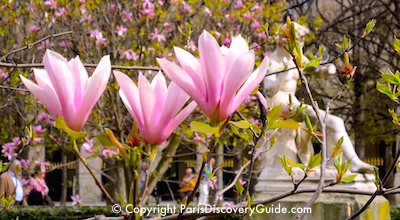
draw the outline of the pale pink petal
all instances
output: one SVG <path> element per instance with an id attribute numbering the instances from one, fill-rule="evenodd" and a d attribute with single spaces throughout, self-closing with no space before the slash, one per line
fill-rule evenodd
<path id="1" fill-rule="evenodd" d="M 226 77 L 223 87 L 223 92 L 220 101 L 220 105 L 218 117 L 219 120 L 223 120 L 230 116 L 230 107 L 234 99 L 235 94 L 249 76 L 253 70 L 255 57 L 254 56 L 254 51 L 252 50 L 245 53 L 238 57 L 231 67 Z"/>
<path id="2" fill-rule="evenodd" d="M 202 69 L 201 69 L 206 85 L 207 93 L 206 100 L 210 108 L 214 111 L 216 110 L 221 93 L 222 79 L 225 69 L 224 60 L 218 43 L 213 36 L 206 31 L 203 31 L 199 38 L 199 47 L 200 61 Z"/>
<path id="3" fill-rule="evenodd" d="M 73 75 L 75 82 L 75 95 L 74 100 L 75 106 L 79 105 L 82 99 L 82 94 L 85 90 L 88 79 L 88 74 L 86 70 L 78 56 L 75 58 L 70 60 L 68 63 L 69 66 Z"/>
<path id="4" fill-rule="evenodd" d="M 267 73 L 269 60 L 268 57 L 265 57 L 261 64 L 249 77 L 238 92 L 234 99 L 233 103 L 231 106 L 230 113 L 232 114 L 251 93 L 262 81 Z"/>
<path id="5" fill-rule="evenodd" d="M 153 112 L 156 104 L 156 100 L 155 93 L 151 86 L 151 85 L 147 79 L 141 74 L 139 76 L 138 85 L 140 101 L 145 123 L 144 125 L 145 129 L 142 129 L 142 135 L 150 144 L 152 141 L 153 135 L 151 135 L 158 131 L 156 131 L 155 124 L 153 120 L 152 119 Z"/>
<path id="6" fill-rule="evenodd" d="M 161 59 L 157 58 L 157 60 L 160 66 L 166 75 L 174 82 L 183 90 L 194 100 L 200 105 L 199 103 L 203 103 L 205 105 L 203 106 L 208 106 L 206 103 L 205 97 L 202 96 L 196 88 L 195 84 L 190 76 L 180 67 L 174 63 L 171 62 L 165 59 Z M 211 112 L 207 110 L 209 109 L 201 109 L 204 111 Z"/>
<path id="7" fill-rule="evenodd" d="M 70 125 L 72 129 L 76 130 L 80 130 L 83 126 L 87 120 L 94 106 L 104 91 L 106 87 L 111 73 L 111 69 L 110 56 L 108 55 L 101 59 L 92 76 L 88 78 L 87 85 L 85 90 L 82 96 L 82 100 L 77 109 L 75 117 L 70 121 Z"/>
<path id="8" fill-rule="evenodd" d="M 49 87 L 53 88 L 53 86 L 49 78 L 47 71 L 43 69 L 40 69 L 34 68 L 33 71 L 37 84 L 41 87 L 49 86 Z"/>
<path id="9" fill-rule="evenodd" d="M 178 126 L 183 122 L 196 107 L 198 105 L 193 101 L 189 104 L 178 113 L 174 119 L 170 122 L 163 135 L 162 136 L 161 142 L 165 141 Z"/>
<path id="10" fill-rule="evenodd" d="M 233 63 L 236 59 L 244 53 L 250 50 L 247 43 L 243 37 L 239 34 L 238 36 L 234 37 L 233 36 L 232 42 L 230 46 L 228 54 L 225 56 L 226 68 L 229 69 L 229 68 Z"/>
<path id="11" fill-rule="evenodd" d="M 115 77 L 120 87 L 119 93 L 125 105 L 133 118 L 138 122 L 139 126 L 144 126 L 144 120 L 141 107 L 140 108 L 140 103 L 139 92 L 137 87 L 131 79 L 130 77 L 121 72 L 117 71 L 113 71 Z"/>
<path id="12" fill-rule="evenodd" d="M 268 102 L 267 101 L 263 94 L 259 91 L 258 91 L 256 95 L 259 100 L 265 109 L 268 110 L 269 108 Z"/>
<path id="13" fill-rule="evenodd" d="M 46 107 L 51 115 L 56 118 L 58 116 L 62 115 L 62 112 L 60 103 L 56 95 L 50 86 L 44 85 L 44 87 L 41 87 L 29 80 L 24 77 L 24 76 L 20 75 L 21 80 L 31 93 L 38 98 L 41 103 Z"/>
<path id="14" fill-rule="evenodd" d="M 181 109 L 186 103 L 189 98 L 189 96 L 180 88 L 173 82 L 171 82 L 168 88 L 168 91 L 164 108 L 161 113 L 160 117 L 157 123 L 161 126 L 162 126 L 166 127 L 169 122 Z"/>
<path id="15" fill-rule="evenodd" d="M 155 93 L 156 102 L 155 109 L 157 110 L 153 111 L 153 121 L 157 121 L 160 116 L 161 113 L 163 108 L 164 108 L 164 104 L 166 99 L 167 93 L 167 89 L 166 80 L 160 70 L 157 75 L 153 78 L 151 85 Z"/>
<path id="16" fill-rule="evenodd" d="M 190 76 L 199 92 L 201 92 L 202 96 L 205 97 L 206 95 L 206 88 L 204 80 L 202 75 L 201 74 L 201 68 L 199 60 L 196 58 L 191 54 L 185 50 L 182 49 L 178 47 L 174 47 L 174 51 L 177 58 L 179 62 L 182 67 Z"/>
<path id="17" fill-rule="evenodd" d="M 73 102 L 74 98 L 74 94 L 75 88 L 73 76 L 71 72 L 68 64 L 64 57 L 59 54 L 55 52 L 50 50 L 46 50 L 43 60 L 45 68 L 47 72 L 52 85 L 60 101 L 61 106 L 63 111 L 63 114 L 66 120 L 68 120 L 69 111 L 74 109 Z"/>

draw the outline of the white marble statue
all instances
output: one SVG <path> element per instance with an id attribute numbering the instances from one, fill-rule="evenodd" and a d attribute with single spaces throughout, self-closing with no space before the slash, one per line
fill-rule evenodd
<path id="1" fill-rule="evenodd" d="M 295 95 L 299 78 L 299 74 L 296 68 L 278 74 L 267 76 L 264 80 L 264 93 L 271 105 L 281 105 L 282 109 L 282 116 L 287 118 L 288 114 L 289 94 L 292 98 L 293 109 L 300 106 L 300 102 Z M 350 171 L 355 172 L 364 173 L 373 171 L 373 166 L 366 163 L 361 160 L 356 153 L 353 145 L 346 131 L 343 120 L 339 117 L 330 114 L 327 119 L 327 123 L 328 139 L 330 143 L 336 143 L 342 136 L 344 139 L 342 146 L 343 152 L 346 159 L 351 159 Z M 311 137 L 304 131 L 300 128 L 297 132 L 288 131 L 284 131 L 278 139 L 276 143 L 280 140 L 288 142 L 292 141 L 296 145 L 295 149 L 288 149 L 291 153 L 295 152 L 302 163 L 307 163 L 309 156 L 312 152 Z M 269 72 L 274 72 L 283 70 L 285 66 L 289 69 L 295 66 L 291 56 L 284 48 L 285 43 L 285 39 L 278 39 L 277 46 L 273 53 L 269 56 L 270 64 Z M 303 44 L 305 36 L 308 32 L 307 28 L 299 24 L 295 23 L 295 28 L 299 42 Z M 336 73 L 336 67 L 332 64 L 321 66 L 317 71 L 320 76 Z M 317 122 L 315 113 L 311 106 L 307 106 L 306 113 L 315 124 Z M 279 149 L 278 152 L 289 153 L 283 149 Z M 321 110 L 318 114 L 325 115 L 325 111 Z M 303 57 L 304 63 L 308 62 L 307 58 Z M 328 145 L 328 152 L 331 152 L 330 145 Z M 295 140 L 288 140 L 292 138 L 295 137 Z M 287 147 L 281 145 L 278 147 Z"/>

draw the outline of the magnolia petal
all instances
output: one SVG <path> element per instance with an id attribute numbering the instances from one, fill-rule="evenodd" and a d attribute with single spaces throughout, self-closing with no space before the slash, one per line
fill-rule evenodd
<path id="1" fill-rule="evenodd" d="M 261 64 L 249 77 L 238 92 L 235 97 L 232 106 L 231 104 L 230 114 L 237 110 L 237 109 L 243 102 L 251 93 L 262 81 L 267 73 L 269 60 L 268 57 L 265 57 Z"/>
<path id="2" fill-rule="evenodd" d="M 164 108 L 164 104 L 166 99 L 167 93 L 167 89 L 166 80 L 160 70 L 157 75 L 153 78 L 151 85 L 155 93 L 156 102 L 155 109 L 157 110 L 153 111 L 153 121 L 157 121 L 160 116 L 161 113 L 163 108 Z"/>
<path id="3" fill-rule="evenodd" d="M 48 86 L 52 88 L 53 88 L 53 86 L 49 78 L 47 71 L 44 69 L 40 69 L 34 68 L 33 71 L 35 78 L 36 81 L 39 86 L 43 88 L 43 87 Z"/>
<path id="4" fill-rule="evenodd" d="M 74 94 L 75 88 L 73 76 L 71 72 L 68 64 L 64 57 L 59 54 L 55 52 L 50 50 L 46 50 L 43 60 L 45 68 L 47 72 L 52 85 L 53 85 L 54 90 L 59 98 L 65 120 L 68 120 L 68 111 L 74 109 Z"/>
<path id="5" fill-rule="evenodd" d="M 201 69 L 204 79 L 206 85 L 207 93 L 206 100 L 210 108 L 215 111 L 217 107 L 221 94 L 222 78 L 224 74 L 225 69 L 224 60 L 218 43 L 214 37 L 209 33 L 207 31 L 203 31 L 199 38 L 198 43 L 200 57 Z"/>
<path id="6" fill-rule="evenodd" d="M 269 107 L 268 103 L 266 99 L 263 94 L 262 94 L 259 90 L 256 94 L 257 97 L 263 106 L 265 110 L 266 109 L 268 112 Z"/>
<path id="7" fill-rule="evenodd" d="M 165 129 L 164 134 L 163 134 L 161 139 L 159 140 L 160 142 L 161 143 L 166 140 L 177 127 L 183 122 L 196 107 L 198 105 L 193 101 L 189 104 L 178 113 L 173 120 L 169 123 L 167 128 Z"/>
<path id="8" fill-rule="evenodd" d="M 229 51 L 225 57 L 226 67 L 228 69 L 229 69 L 235 60 L 240 56 L 248 51 L 249 51 L 248 43 L 246 41 L 240 34 L 237 36 L 232 38 L 232 41 L 230 45 Z"/>
<path id="9" fill-rule="evenodd" d="M 249 76 L 254 66 L 255 55 L 253 49 L 243 54 L 237 58 L 229 70 L 224 82 L 222 95 L 220 101 L 220 106 L 218 116 L 218 120 L 223 120 L 230 116 L 230 107 L 234 99 L 235 95 L 238 90 L 243 84 Z"/>
<path id="10" fill-rule="evenodd" d="M 107 55 L 101 59 L 92 76 L 88 78 L 87 85 L 85 91 L 81 94 L 76 94 L 82 96 L 82 99 L 78 106 L 77 110 L 74 116 L 71 120 L 71 123 L 75 125 L 71 128 L 75 130 L 80 130 L 83 126 L 87 120 L 94 106 L 104 91 L 107 85 L 111 72 L 111 68 L 110 57 Z"/>
<path id="11" fill-rule="evenodd" d="M 81 102 L 82 98 L 82 94 L 85 90 L 88 79 L 88 74 L 84 66 L 79 58 L 79 55 L 75 58 L 71 59 L 68 63 L 68 64 L 73 75 L 73 76 L 75 83 L 75 92 L 74 101 L 75 105 L 79 104 Z"/>
<path id="12" fill-rule="evenodd" d="M 31 93 L 38 98 L 38 99 L 48 110 L 51 115 L 55 118 L 58 116 L 62 115 L 62 112 L 60 103 L 57 96 L 53 90 L 52 89 L 52 88 L 47 85 L 45 85 L 41 87 L 29 80 L 24 77 L 24 76 L 20 75 L 21 80 Z"/>
<path id="13" fill-rule="evenodd" d="M 169 61 L 164 58 L 162 59 L 157 58 L 157 60 L 161 68 L 168 77 L 174 82 L 191 97 L 196 101 L 200 102 L 204 99 L 196 88 L 195 84 L 192 79 L 188 74 L 187 72 L 177 65 L 176 64 Z"/>
<path id="14" fill-rule="evenodd" d="M 170 121 L 181 109 L 185 104 L 189 98 L 189 96 L 180 88 L 173 82 L 171 82 L 168 88 L 168 91 L 165 104 L 160 116 L 159 120 L 156 122 L 161 126 L 166 127 Z"/>
<path id="15" fill-rule="evenodd" d="M 202 95 L 204 98 L 206 95 L 206 88 L 204 80 L 202 75 L 201 74 L 201 66 L 199 60 L 196 58 L 190 53 L 178 47 L 174 47 L 175 54 L 179 62 L 182 67 L 189 75 L 192 79 L 196 87 Z"/>
<path id="16" fill-rule="evenodd" d="M 123 101 L 129 112 L 130 108 L 131 109 L 130 113 L 133 118 L 137 121 L 139 126 L 144 126 L 144 120 L 141 107 L 139 93 L 138 89 L 134 82 L 132 81 L 130 77 L 121 72 L 117 71 L 114 70 L 113 72 L 116 79 L 120 87 L 119 93 L 121 98 Z"/>
<path id="17" fill-rule="evenodd" d="M 153 136 L 152 134 L 156 133 L 155 123 L 152 117 L 154 109 L 155 111 L 156 100 L 155 93 L 151 86 L 150 82 L 141 74 L 139 75 L 138 84 L 139 94 L 142 111 L 144 120 L 144 125 L 146 129 L 146 130 L 142 131 L 143 135 L 145 139 Z"/>

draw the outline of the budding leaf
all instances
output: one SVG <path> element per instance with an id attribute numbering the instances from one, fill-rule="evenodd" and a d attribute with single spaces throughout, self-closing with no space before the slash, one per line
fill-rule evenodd
<path id="1" fill-rule="evenodd" d="M 272 123 L 273 124 L 269 126 L 269 129 L 283 128 L 287 128 L 296 130 L 300 127 L 300 123 L 299 123 L 292 119 L 288 119 L 286 120 L 278 120 Z"/>
<path id="2" fill-rule="evenodd" d="M 395 110 L 390 109 L 388 110 L 392 117 L 392 122 L 396 125 L 400 126 L 400 124 L 397 116 L 395 112 L 393 111 Z"/>
<path id="3" fill-rule="evenodd" d="M 395 37 L 394 38 L 393 46 L 396 51 L 399 55 L 400 57 L 400 40 Z"/>
<path id="4" fill-rule="evenodd" d="M 390 85 L 380 84 L 382 83 L 377 82 L 377 83 L 376 87 L 378 91 L 386 95 L 393 100 L 397 99 L 397 97 L 395 96 L 390 88 Z"/>
<path id="5" fill-rule="evenodd" d="M 320 66 L 321 58 L 314 58 L 316 59 L 312 59 L 311 61 L 304 65 L 304 66 L 303 70 L 307 72 L 310 71 L 311 71 L 319 67 Z"/>
<path id="6" fill-rule="evenodd" d="M 240 120 L 242 121 L 229 121 L 229 123 L 239 128 L 243 129 L 247 129 L 253 126 L 253 124 L 245 120 Z"/>
<path id="7" fill-rule="evenodd" d="M 400 84 L 400 77 L 397 71 L 396 74 L 392 74 L 394 73 L 390 71 L 387 73 L 382 72 L 382 74 L 381 75 L 384 80 L 388 83 L 398 85 Z"/>
<path id="8" fill-rule="evenodd" d="M 366 29 L 365 27 L 363 36 L 365 37 L 369 35 L 369 34 L 373 29 L 375 27 L 376 21 L 377 20 L 374 19 L 370 20 L 366 25 Z"/>
<path id="9" fill-rule="evenodd" d="M 348 183 L 354 181 L 355 177 L 356 179 L 357 174 L 351 174 L 353 175 L 349 175 L 347 176 L 342 178 L 341 181 L 343 183 Z"/>
<path id="10" fill-rule="evenodd" d="M 343 141 L 343 137 L 341 137 L 334 148 L 332 150 L 332 157 L 336 157 L 341 151 L 342 153 L 342 147 L 341 149 Z"/>
<path id="11" fill-rule="evenodd" d="M 281 156 L 279 156 L 279 159 L 282 165 L 286 172 L 290 175 L 292 174 L 292 167 L 289 166 L 287 162 L 287 159 L 285 155 Z"/>
<path id="12" fill-rule="evenodd" d="M 237 180 L 235 184 L 236 189 L 239 195 L 241 195 L 244 190 L 243 184 L 242 186 L 238 180 Z"/>
<path id="13" fill-rule="evenodd" d="M 206 135 L 214 134 L 218 133 L 219 129 L 218 127 L 213 127 L 209 124 L 198 121 L 193 121 L 190 123 L 190 127 L 193 132 L 198 132 L 202 133 Z"/>
<path id="14" fill-rule="evenodd" d="M 309 171 L 316 167 L 320 165 L 322 160 L 321 155 L 321 153 L 318 153 L 318 154 L 311 156 L 308 163 L 307 167 L 307 171 Z"/>

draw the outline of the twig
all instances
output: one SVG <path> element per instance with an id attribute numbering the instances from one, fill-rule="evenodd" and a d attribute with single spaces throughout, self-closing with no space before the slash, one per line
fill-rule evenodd
<path id="1" fill-rule="evenodd" d="M 389 178 L 392 174 L 398 160 L 400 156 L 400 138 L 397 142 L 396 149 L 397 147 L 396 152 L 395 159 L 392 163 L 390 168 L 389 169 L 386 173 L 382 180 L 381 179 L 380 185 L 371 197 L 364 205 L 364 206 L 351 216 L 347 219 L 350 220 L 357 218 L 360 214 L 364 212 L 373 201 L 376 197 L 378 195 L 382 195 L 386 193 L 383 191 L 383 187 L 387 182 Z M 388 192 L 392 192 L 395 190 L 388 190 Z"/>
<path id="2" fill-rule="evenodd" d="M 0 61 L 3 60 L 5 61 L 7 57 L 11 55 L 12 54 L 25 50 L 30 49 L 37 44 L 38 44 L 51 38 L 58 37 L 71 34 L 75 34 L 74 33 L 73 31 L 66 31 L 61 33 L 49 35 L 38 40 L 32 43 L 25 46 L 11 51 L 7 53 L 1 57 L 0 56 Z"/>
<path id="3" fill-rule="evenodd" d="M 148 187 L 150 176 L 152 172 L 151 169 L 152 171 L 152 166 L 153 162 L 151 161 L 148 168 L 146 172 L 146 177 L 143 189 L 142 195 L 140 199 L 139 206 L 139 207 L 143 207 L 142 206 L 145 199 L 148 188 Z"/>

